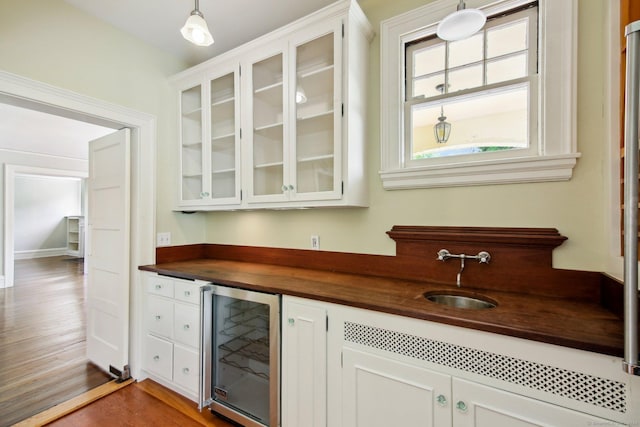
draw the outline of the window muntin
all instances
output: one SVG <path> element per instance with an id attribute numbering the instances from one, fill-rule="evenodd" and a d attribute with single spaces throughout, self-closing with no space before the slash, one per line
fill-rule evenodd
<path id="1" fill-rule="evenodd" d="M 497 151 L 529 149 L 523 155 L 536 155 L 537 133 L 532 123 L 536 123 L 537 97 L 529 91 L 537 88 L 537 8 L 534 2 L 528 9 L 503 13 L 500 17 L 491 19 L 482 31 L 469 38 L 453 42 L 444 42 L 432 34 L 405 45 L 405 56 L 407 63 L 405 69 L 405 164 L 410 167 L 426 162 L 434 163 L 434 158 L 485 153 L 501 157 L 508 155 Z M 433 129 L 440 116 L 441 108 L 452 127 L 450 138 L 445 144 L 436 144 Z M 475 113 L 468 113 L 475 108 L 480 109 Z"/>

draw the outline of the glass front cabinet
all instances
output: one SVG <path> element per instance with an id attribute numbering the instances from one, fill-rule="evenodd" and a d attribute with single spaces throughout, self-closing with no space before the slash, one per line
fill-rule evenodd
<path id="1" fill-rule="evenodd" d="M 232 206 L 240 204 L 240 174 L 239 67 L 235 66 L 226 70 L 218 69 L 218 74 L 208 76 L 204 82 L 180 89 L 180 159 L 181 163 L 179 208 L 195 208 L 201 206 Z"/>
<path id="2" fill-rule="evenodd" d="M 181 184 L 177 210 L 205 210 L 350 206 L 368 206 L 365 170 L 365 124 L 369 42 L 373 35 L 370 25 L 356 2 L 345 1 L 336 3 L 258 39 L 181 73 L 172 79 L 180 88 Z M 213 69 L 217 74 L 200 78 Z"/>

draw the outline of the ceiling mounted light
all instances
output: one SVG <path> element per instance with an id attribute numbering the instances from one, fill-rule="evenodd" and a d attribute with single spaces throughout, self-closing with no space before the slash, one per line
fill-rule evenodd
<path id="1" fill-rule="evenodd" d="M 451 124 L 445 121 L 447 116 L 444 116 L 443 108 L 443 104 L 441 104 L 441 113 L 438 118 L 438 122 L 434 126 L 434 134 L 437 144 L 443 144 L 447 142 L 449 138 L 451 131 Z M 445 90 L 445 84 L 440 84 L 435 87 L 442 95 Z"/>
<path id="2" fill-rule="evenodd" d="M 467 9 L 463 0 L 460 1 L 457 7 L 457 11 L 450 14 L 443 19 L 439 24 L 437 28 L 437 35 L 440 39 L 448 41 L 454 41 L 464 39 L 469 37 L 481 30 L 486 22 L 486 17 L 484 13 L 477 9 Z"/>
<path id="3" fill-rule="evenodd" d="M 214 41 L 203 15 L 199 10 L 199 0 L 195 0 L 195 8 L 191 13 L 181 31 L 181 33 L 185 39 L 198 46 L 208 46 L 214 43 Z"/>

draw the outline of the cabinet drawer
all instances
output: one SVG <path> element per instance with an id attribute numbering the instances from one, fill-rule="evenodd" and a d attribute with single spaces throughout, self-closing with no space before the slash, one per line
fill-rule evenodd
<path id="1" fill-rule="evenodd" d="M 195 351 L 176 344 L 174 347 L 174 354 L 173 381 L 196 395 L 198 392 L 198 353 Z"/>
<path id="2" fill-rule="evenodd" d="M 156 276 L 148 276 L 147 287 L 147 293 L 173 298 L 174 290 L 174 284 L 173 280 L 164 277 Z"/>
<path id="3" fill-rule="evenodd" d="M 172 337 L 173 325 L 174 324 L 173 301 L 153 296 L 148 296 L 146 315 L 146 323 L 149 332 L 169 338 Z"/>
<path id="4" fill-rule="evenodd" d="M 147 370 L 164 378 L 172 381 L 173 365 L 173 344 L 169 342 L 150 335 L 145 335 L 145 348 L 144 365 Z"/>
<path id="5" fill-rule="evenodd" d="M 189 346 L 196 347 L 197 349 L 199 342 L 199 325 L 200 321 L 199 316 L 199 308 L 195 306 L 178 303 L 175 303 L 175 317 L 173 335 L 175 340 Z"/>
<path id="6" fill-rule="evenodd" d="M 175 299 L 189 303 L 195 304 L 199 304 L 200 299 L 199 288 L 194 282 L 188 281 L 174 281 L 174 295 Z"/>

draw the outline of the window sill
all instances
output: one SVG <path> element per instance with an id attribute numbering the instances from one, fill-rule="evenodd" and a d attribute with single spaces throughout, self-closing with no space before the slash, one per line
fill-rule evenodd
<path id="1" fill-rule="evenodd" d="M 571 179 L 573 169 L 581 153 L 573 153 L 564 155 L 530 157 L 532 158 L 517 158 L 483 161 L 460 164 L 451 163 L 435 166 L 419 167 L 379 171 L 385 190 L 463 186 L 518 183 L 564 181 Z"/>

